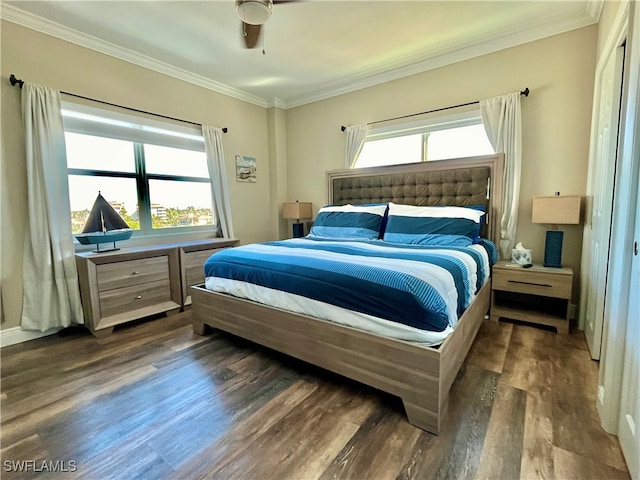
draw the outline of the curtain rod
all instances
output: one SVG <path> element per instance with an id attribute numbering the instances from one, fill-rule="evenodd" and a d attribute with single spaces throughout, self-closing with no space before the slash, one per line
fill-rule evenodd
<path id="1" fill-rule="evenodd" d="M 95 102 L 140 113 L 146 114 L 158 117 L 198 126 L 202 126 L 202 124 L 173 117 L 163 115 L 138 109 L 124 106 L 76 94 L 61 91 L 60 93 L 70 96 Z M 18 85 L 21 89 L 25 83 L 23 80 L 16 78 L 14 74 L 10 74 L 9 80 L 12 86 Z M 225 127 L 222 129 L 223 133 L 227 133 L 229 128 Z"/>
<path id="2" fill-rule="evenodd" d="M 365 125 L 371 125 L 396 120 L 422 115 L 435 112 L 467 106 L 475 104 L 479 104 L 480 100 L 470 102 L 441 108 L 406 115 L 370 122 Z M 530 91 L 527 86 L 520 94 L 528 97 Z M 345 132 L 346 128 L 343 124 L 341 127 L 341 131 Z"/>

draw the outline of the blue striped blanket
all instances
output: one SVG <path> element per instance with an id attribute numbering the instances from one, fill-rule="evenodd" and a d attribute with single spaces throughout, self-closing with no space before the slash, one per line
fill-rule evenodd
<path id="1" fill-rule="evenodd" d="M 453 247 L 391 244 L 380 240 L 366 241 L 343 241 L 314 239 L 306 238 L 247 245 L 220 251 L 211 256 L 204 264 L 205 277 L 218 277 L 284 291 L 354 311 L 421 329 L 440 332 L 449 326 L 453 327 L 487 279 L 494 254 L 494 244 Z"/>

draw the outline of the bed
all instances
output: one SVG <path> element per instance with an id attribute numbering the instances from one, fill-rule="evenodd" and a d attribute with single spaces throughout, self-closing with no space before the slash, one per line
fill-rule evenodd
<path id="1" fill-rule="evenodd" d="M 452 306 L 449 310 L 464 310 L 461 316 L 452 322 L 452 328 L 442 338 L 423 341 L 360 328 L 355 324 L 340 324 L 311 314 L 315 309 L 294 311 L 282 304 L 270 306 L 251 299 L 234 296 L 224 285 L 217 291 L 211 291 L 205 284 L 191 287 L 193 327 L 195 333 L 205 335 L 210 326 L 255 342 L 400 397 L 403 402 L 409 422 L 414 426 L 438 434 L 445 413 L 448 393 L 490 305 L 490 280 L 476 278 L 478 289 L 468 304 Z M 368 205 L 391 204 L 425 206 L 482 206 L 487 215 L 483 217 L 482 236 L 497 242 L 502 193 L 503 161 L 501 154 L 487 156 L 387 167 L 327 172 L 328 205 Z M 303 239 L 302 243 L 294 244 L 275 242 L 269 245 L 286 257 L 286 249 L 305 250 L 313 239 Z M 338 255 L 353 254 L 343 249 L 360 248 L 348 242 L 349 246 L 338 245 Z M 373 249 L 382 248 L 383 240 L 373 240 L 363 248 Z M 321 249 L 330 249 L 331 240 L 320 243 Z M 228 254 L 228 263 L 236 262 L 234 255 Z M 247 250 L 267 248 L 261 245 Z M 405 262 L 404 251 L 399 253 Z"/>

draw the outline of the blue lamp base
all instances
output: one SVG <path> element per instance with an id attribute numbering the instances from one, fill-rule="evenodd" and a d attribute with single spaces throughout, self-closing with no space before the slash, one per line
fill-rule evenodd
<path id="1" fill-rule="evenodd" d="M 303 223 L 293 223 L 293 238 L 300 238 L 304 236 L 304 227 Z"/>
<path id="2" fill-rule="evenodd" d="M 544 267 L 550 267 L 561 268 L 563 236 L 564 232 L 559 230 L 551 230 L 546 232 L 545 250 L 544 259 Z"/>

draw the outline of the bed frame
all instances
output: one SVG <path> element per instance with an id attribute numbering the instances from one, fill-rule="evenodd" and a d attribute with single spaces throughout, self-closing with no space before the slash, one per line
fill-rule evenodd
<path id="1" fill-rule="evenodd" d="M 293 313 L 254 302 L 206 290 L 203 285 L 191 287 L 193 327 L 195 333 L 202 335 L 212 326 L 400 397 L 403 402 L 409 422 L 416 427 L 437 434 L 441 426 L 449 391 L 490 306 L 490 283 L 488 281 L 462 316 L 452 334 L 438 347 L 426 347 L 414 343 L 392 339 L 308 316 Z M 472 205 L 488 202 L 487 236 L 498 243 L 502 193 L 503 155 L 486 156 L 397 166 L 327 172 L 329 204 L 392 202 L 420 205 Z M 484 181 L 486 187 L 478 186 Z"/>

